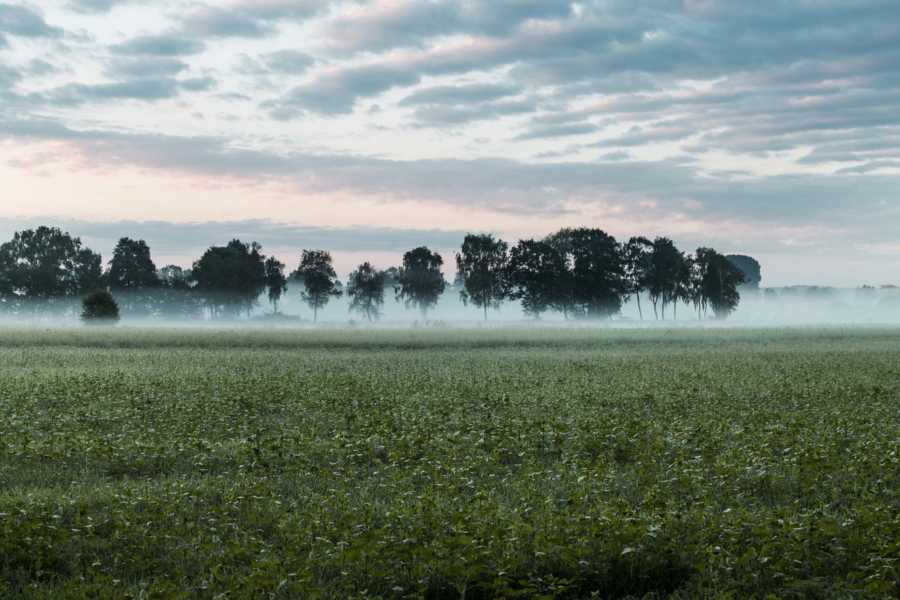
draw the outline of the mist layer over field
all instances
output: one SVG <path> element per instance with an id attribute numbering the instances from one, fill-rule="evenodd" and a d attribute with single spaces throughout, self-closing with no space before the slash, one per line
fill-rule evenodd
<path id="1" fill-rule="evenodd" d="M 859 288 L 855 289 L 797 286 L 787 288 L 743 289 L 738 309 L 724 321 L 715 320 L 708 315 L 698 315 L 690 304 L 681 303 L 675 309 L 670 305 L 655 318 L 651 301 L 645 294 L 639 301 L 633 296 L 624 304 L 620 313 L 609 319 L 567 319 L 560 313 L 549 311 L 537 319 L 525 315 L 517 301 L 507 301 L 498 309 L 488 311 L 486 322 L 481 309 L 462 303 L 457 290 L 448 290 L 425 316 L 387 294 L 380 319 L 371 323 L 351 310 L 346 297 L 335 298 L 319 311 L 317 325 L 321 327 L 395 327 L 428 326 L 437 327 L 498 326 L 609 327 L 725 326 L 738 327 L 804 325 L 900 324 L 900 288 Z M 115 296 L 123 308 L 120 326 L 139 327 L 203 326 L 208 327 L 313 327 L 313 313 L 296 292 L 287 294 L 279 303 L 279 314 L 275 315 L 263 296 L 250 311 L 229 317 L 210 318 L 201 307 L 186 315 L 183 303 L 164 297 L 152 301 L 156 314 L 150 315 L 144 310 L 128 310 L 136 301 L 124 292 Z M 80 300 L 70 299 L 26 304 L 14 314 L 0 312 L 0 326 L 79 326 Z"/>

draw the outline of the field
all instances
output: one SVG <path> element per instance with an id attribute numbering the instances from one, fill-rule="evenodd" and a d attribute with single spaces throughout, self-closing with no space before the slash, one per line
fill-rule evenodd
<path id="1" fill-rule="evenodd" d="M 593 330 L 219 331 L 119 330 L 0 331 L 0 598 L 656 598 L 880 598 L 900 596 L 900 330 Z"/>

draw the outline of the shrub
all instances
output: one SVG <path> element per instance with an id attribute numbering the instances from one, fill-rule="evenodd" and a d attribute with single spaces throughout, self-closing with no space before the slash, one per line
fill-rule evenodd
<path id="1" fill-rule="evenodd" d="M 99 290 L 89 294 L 83 298 L 82 305 L 83 308 L 81 317 L 84 322 L 91 324 L 110 324 L 119 321 L 119 307 L 112 295 L 107 291 L 103 290 Z"/>

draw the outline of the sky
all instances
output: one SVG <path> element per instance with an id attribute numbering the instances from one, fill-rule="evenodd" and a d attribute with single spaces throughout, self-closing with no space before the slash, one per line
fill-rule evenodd
<path id="1" fill-rule="evenodd" d="M 895 0 L 582 0 L 225 0 L 209 3 L 175 0 L 0 0 L 0 239 L 37 224 L 59 225 L 107 256 L 118 236 L 147 239 L 158 264 L 190 264 L 211 244 L 254 239 L 293 268 L 303 247 L 331 249 L 341 274 L 367 259 L 384 268 L 397 263 L 404 251 L 424 243 L 443 252 L 447 265 L 466 232 L 491 232 L 509 241 L 543 236 L 561 227 L 599 227 L 623 240 L 633 235 L 669 236 L 686 251 L 702 245 L 759 258 L 765 285 L 848 285 L 900 283 L 900 3 Z"/>

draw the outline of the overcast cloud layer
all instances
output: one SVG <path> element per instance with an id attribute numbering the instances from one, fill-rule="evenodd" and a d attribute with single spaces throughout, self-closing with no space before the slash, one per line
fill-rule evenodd
<path id="1" fill-rule="evenodd" d="M 108 249 L 112 226 L 157 244 L 171 257 L 188 263 L 199 245 L 242 234 L 277 249 L 319 246 L 333 249 L 344 267 L 369 251 L 384 261 L 394 261 L 405 247 L 423 243 L 449 248 L 465 230 L 494 231 L 509 239 L 542 234 L 562 225 L 603 227 L 618 236 L 669 234 L 687 249 L 701 243 L 761 257 L 769 284 L 805 283 L 856 284 L 900 282 L 900 5 L 896 0 L 801 0 L 762 2 L 714 0 L 614 0 L 575 2 L 551 0 L 235 0 L 218 2 L 99 0 L 0 1 L 0 233 L 44 220 L 65 224 Z"/>

